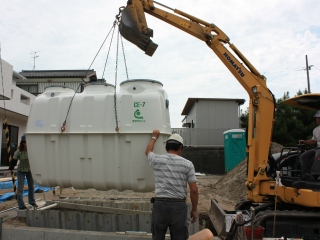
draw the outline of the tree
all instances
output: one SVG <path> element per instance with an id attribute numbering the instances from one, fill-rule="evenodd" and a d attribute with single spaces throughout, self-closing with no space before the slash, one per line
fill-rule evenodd
<path id="1" fill-rule="evenodd" d="M 284 100 L 289 99 L 289 91 L 283 95 L 284 96 L 276 101 L 275 119 L 273 131 L 272 140 L 273 141 L 285 146 L 296 146 L 299 139 L 310 139 L 312 136 L 312 130 L 316 127 L 316 123 L 314 117 L 315 111 L 294 107 L 284 104 Z M 302 95 L 303 93 L 299 90 L 296 95 Z"/>
<path id="2" fill-rule="evenodd" d="M 245 128 L 246 129 L 248 125 L 248 118 L 249 112 L 248 107 L 243 114 L 241 110 L 240 120 L 240 124 L 241 128 Z"/>
<path id="3" fill-rule="evenodd" d="M 288 147 L 296 146 L 299 139 L 310 139 L 312 136 L 312 130 L 316 127 L 316 123 L 314 117 L 315 111 L 299 108 L 294 107 L 284 104 L 284 100 L 290 98 L 289 93 L 290 92 L 286 92 L 281 99 L 276 100 L 275 114 L 274 116 L 275 120 L 273 128 L 272 141 Z M 248 109 L 243 113 L 241 113 L 240 119 L 241 123 L 241 127 L 247 128 L 248 124 Z M 306 90 L 303 92 L 299 90 L 296 95 L 301 95 L 307 93 Z"/>

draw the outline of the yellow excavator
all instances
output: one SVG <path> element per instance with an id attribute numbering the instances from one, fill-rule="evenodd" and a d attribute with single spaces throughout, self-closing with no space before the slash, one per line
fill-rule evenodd
<path id="1" fill-rule="evenodd" d="M 267 86 L 267 80 L 230 41 L 229 37 L 219 28 L 214 24 L 200 19 L 182 11 L 174 9 L 152 0 L 128 0 L 126 6 L 121 8 L 118 16 L 120 32 L 124 38 L 136 45 L 148 55 L 152 57 L 158 46 L 149 38 L 153 37 L 153 30 L 148 27 L 145 16 L 145 12 L 201 40 L 212 50 L 249 94 L 249 114 L 247 134 L 247 158 L 248 164 L 246 185 L 247 189 L 247 199 L 237 205 L 236 210 L 254 210 L 253 224 L 259 225 L 265 228 L 263 236 L 270 237 L 276 236 L 301 237 L 313 239 L 320 238 L 320 191 L 316 190 L 296 187 L 294 183 L 299 182 L 299 166 L 298 161 L 300 150 L 294 148 L 280 153 L 276 158 L 270 154 L 271 140 L 274 119 L 275 103 L 274 96 Z M 225 237 L 228 233 L 227 218 L 229 213 L 223 210 L 213 198 L 210 212 L 210 216 L 217 234 Z M 281 184 L 282 177 L 287 184 Z"/>

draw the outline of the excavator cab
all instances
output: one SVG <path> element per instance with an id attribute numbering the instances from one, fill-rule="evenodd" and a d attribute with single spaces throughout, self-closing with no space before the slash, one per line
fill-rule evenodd
<path id="1" fill-rule="evenodd" d="M 305 94 L 294 97 L 284 100 L 284 103 L 291 106 L 296 107 L 312 110 L 319 110 L 320 108 L 320 94 L 315 93 L 311 93 L 309 94 Z M 316 175 L 307 174 L 306 176 L 300 176 L 299 180 L 295 180 L 295 182 L 293 178 L 289 179 L 285 177 L 283 181 L 285 186 L 290 186 L 294 187 L 298 189 L 320 189 L 320 183 L 319 179 L 320 176 Z M 301 145 L 301 149 L 298 150 L 299 156 L 303 153 L 303 145 Z"/>
<path id="2" fill-rule="evenodd" d="M 142 4 L 140 1 L 128 1 L 127 6 L 122 10 L 120 18 L 119 30 L 122 36 L 145 52 L 145 55 L 152 56 L 157 49 L 158 45 L 153 42 L 150 38 L 153 37 L 153 29 L 148 28 Z"/>

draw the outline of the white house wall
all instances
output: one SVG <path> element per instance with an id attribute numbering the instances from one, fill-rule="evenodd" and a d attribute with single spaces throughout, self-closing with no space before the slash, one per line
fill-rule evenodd
<path id="1" fill-rule="evenodd" d="M 194 106 L 196 107 L 196 111 L 197 121 L 196 126 L 197 128 L 216 129 L 228 129 L 239 128 L 238 103 L 235 101 L 228 101 L 218 100 L 214 101 L 206 100 L 199 100 Z"/>
<path id="2" fill-rule="evenodd" d="M 10 95 L 11 91 L 10 91 L 12 84 L 12 80 L 13 66 L 9 64 L 3 60 L 0 59 L 1 63 L 0 73 L 1 75 L 1 68 L 2 70 L 2 77 L 0 74 L 0 95 L 3 95 L 3 91 L 5 97 L 10 98 Z"/>
<path id="3" fill-rule="evenodd" d="M 19 140 L 22 134 L 26 132 L 27 121 L 30 109 L 32 103 L 35 98 L 35 96 L 21 89 L 16 86 L 16 82 L 13 75 L 13 66 L 5 61 L 0 59 L 2 68 L 1 67 L 3 79 L 1 77 L 0 85 L 0 89 L 1 93 L 0 94 L 3 95 L 3 90 L 5 97 L 9 98 L 9 100 L 0 100 L 0 117 L 3 121 L 6 117 L 8 125 L 14 126 L 19 128 L 18 139 Z M 6 142 L 2 138 L 2 134 L 0 134 L 0 143 Z M 26 98 L 26 100 L 21 101 L 21 94 Z M 3 80 L 3 85 L 1 84 Z"/>
<path id="4" fill-rule="evenodd" d="M 0 107 L 2 112 L 4 107 L 8 110 L 15 113 L 22 115 L 27 116 L 29 115 L 30 107 L 32 103 L 35 98 L 35 96 L 26 91 L 25 91 L 18 87 L 14 85 L 15 81 L 14 79 L 13 81 L 13 66 L 3 60 L 2 61 L 2 66 L 3 76 L 4 88 L 5 96 L 11 99 L 9 100 L 1 100 L 0 103 Z M 23 102 L 21 102 L 21 95 L 26 96 L 27 100 Z M 1 84 L 0 90 L 2 94 L 3 89 Z"/>
<path id="5" fill-rule="evenodd" d="M 198 128 L 197 122 L 196 119 L 196 108 L 197 102 L 195 102 L 194 105 L 190 111 L 186 118 L 186 122 L 190 123 L 191 124 L 193 120 L 194 124 L 194 127 L 197 128 Z M 193 127 L 191 126 L 190 126 L 191 128 Z"/>

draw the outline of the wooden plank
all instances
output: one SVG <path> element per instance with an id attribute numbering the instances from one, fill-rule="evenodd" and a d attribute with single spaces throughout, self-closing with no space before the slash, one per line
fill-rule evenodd
<path id="1" fill-rule="evenodd" d="M 12 181 L 12 178 L 11 177 L 8 177 L 4 178 L 0 178 L 0 182 Z M 16 180 L 17 180 L 16 176 L 15 179 Z"/>
<path id="2" fill-rule="evenodd" d="M 107 207 L 93 206 L 83 204 L 69 203 L 52 201 L 48 201 L 48 205 L 55 203 L 58 203 L 58 207 L 62 209 L 68 209 L 84 211 L 88 211 L 104 213 L 124 214 L 130 214 L 147 213 L 151 213 L 148 211 L 133 210 L 127 209 L 123 209 Z"/>
<path id="3" fill-rule="evenodd" d="M 113 201 L 107 200 L 104 202 L 103 201 L 101 206 L 106 207 L 113 207 Z"/>

